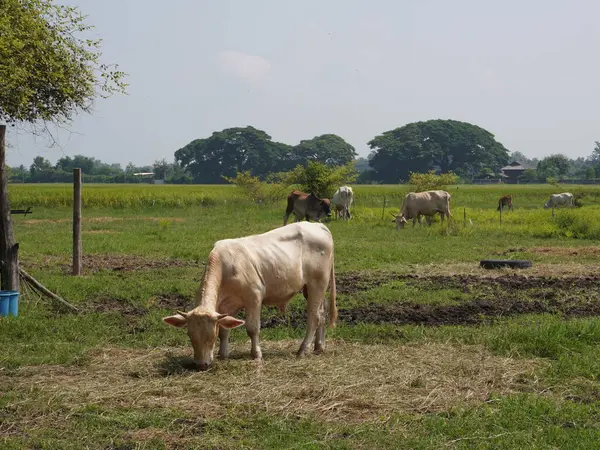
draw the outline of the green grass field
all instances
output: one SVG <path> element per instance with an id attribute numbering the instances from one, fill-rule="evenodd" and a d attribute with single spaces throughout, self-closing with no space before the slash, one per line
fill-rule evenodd
<path id="1" fill-rule="evenodd" d="M 327 222 L 334 236 L 339 317 L 338 326 L 327 331 L 327 353 L 298 360 L 293 356 L 305 331 L 303 297 L 294 298 L 286 314 L 264 308 L 261 336 L 264 361 L 259 365 L 249 358 L 249 341 L 243 327 L 233 331 L 231 359 L 203 373 L 188 370 L 192 350 L 186 333 L 163 324 L 161 318 L 179 309 L 191 309 L 206 257 L 216 240 L 264 232 L 281 225 L 285 203 L 253 204 L 234 186 L 84 185 L 83 234 L 84 267 L 82 277 L 69 276 L 72 245 L 71 187 L 67 185 L 10 185 L 12 208 L 33 207 L 33 216 L 12 216 L 23 268 L 43 284 L 80 308 L 81 314 L 68 313 L 23 285 L 19 317 L 0 318 L 0 448 L 122 448 L 596 448 L 600 439 L 600 283 L 600 188 L 589 186 L 449 186 L 454 223 L 394 230 L 390 211 L 397 214 L 406 186 L 356 186 L 353 220 Z M 545 210 L 543 204 L 550 194 L 565 191 L 582 194 L 582 208 Z M 485 271 L 477 263 L 483 258 L 532 259 L 531 269 Z M 500 224 L 496 200 L 505 193 L 513 194 L 514 211 L 504 213 Z"/>

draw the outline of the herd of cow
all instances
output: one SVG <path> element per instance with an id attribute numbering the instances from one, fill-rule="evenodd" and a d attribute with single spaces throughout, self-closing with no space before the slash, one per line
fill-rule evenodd
<path id="1" fill-rule="evenodd" d="M 319 222 L 322 216 L 331 217 L 331 202 L 312 193 L 308 194 L 294 190 L 288 197 L 283 226 L 261 234 L 217 241 L 209 255 L 202 281 L 196 293 L 196 307 L 187 312 L 179 311 L 174 315 L 162 318 L 164 322 L 175 327 L 186 328 L 194 351 L 194 360 L 198 370 L 206 370 L 212 365 L 217 335 L 220 341 L 219 357 L 227 360 L 229 330 L 245 324 L 251 343 L 251 356 L 257 360 L 263 359 L 259 340 L 261 306 L 276 306 L 282 313 L 291 299 L 298 293 L 302 293 L 307 301 L 307 326 L 305 336 L 297 353 L 299 357 L 307 354 L 313 341 L 316 354 L 325 349 L 325 321 L 329 315 L 329 326 L 335 326 L 337 316 L 333 237 L 329 229 Z M 429 224 L 435 213 L 450 219 L 450 193 L 441 190 L 406 194 L 398 215 L 393 215 L 396 229 L 402 228 L 411 218 L 414 225 L 425 216 Z M 353 202 L 353 191 L 348 185 L 338 189 L 333 197 L 333 204 L 336 215 L 344 219 L 351 219 L 350 208 Z M 553 194 L 543 207 L 573 206 L 573 195 L 569 193 Z M 512 208 L 512 196 L 502 196 L 497 209 Z M 233 317 L 241 310 L 245 311 L 246 321 Z M 296 218 L 295 223 L 287 224 L 288 217 L 293 213 Z M 330 289 L 329 303 L 325 303 L 325 295 L 328 285 Z"/>

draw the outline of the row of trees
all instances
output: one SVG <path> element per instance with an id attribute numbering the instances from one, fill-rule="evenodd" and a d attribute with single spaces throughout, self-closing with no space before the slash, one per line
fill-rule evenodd
<path id="1" fill-rule="evenodd" d="M 167 183 L 174 184 L 192 183 L 192 177 L 176 162 L 170 163 L 164 159 L 155 161 L 153 165 L 143 166 L 136 166 L 131 162 L 124 168 L 119 164 L 109 164 L 95 158 L 76 154 L 73 158 L 66 156 L 59 159 L 54 165 L 48 160 L 40 156 L 34 158 L 33 163 L 28 167 L 23 165 L 16 167 L 8 167 L 8 173 L 10 182 L 29 183 L 71 182 L 73 178 L 72 168 L 81 168 L 86 182 L 95 183 L 142 183 L 149 177 L 136 175 L 142 173 L 153 173 L 152 178 L 163 180 Z"/>
<path id="2" fill-rule="evenodd" d="M 29 168 L 22 166 L 11 169 L 10 180 L 14 182 L 67 182 L 71 180 L 73 167 L 81 167 L 87 182 L 142 182 L 142 178 L 132 175 L 138 172 L 153 172 L 154 178 L 163 180 L 167 183 L 197 183 L 208 184 L 223 183 L 240 173 L 247 173 L 263 181 L 273 174 L 292 171 L 299 166 L 306 167 L 309 162 L 318 162 L 329 167 L 339 167 L 353 164 L 358 174 L 357 183 L 395 183 L 408 181 L 410 173 L 425 173 L 432 170 L 438 173 L 454 172 L 463 183 L 475 179 L 496 179 L 501 177 L 500 169 L 513 160 L 531 167 L 521 175 L 521 182 L 543 182 L 570 178 L 595 179 L 600 173 L 600 142 L 596 142 L 591 155 L 586 158 L 571 159 L 562 154 L 554 154 L 540 160 L 528 158 L 519 151 L 510 153 L 490 132 L 469 123 L 450 120 L 432 120 L 424 122 L 417 122 L 385 132 L 368 142 L 371 152 L 368 158 L 358 158 L 354 147 L 335 134 L 327 134 L 301 141 L 294 146 L 274 141 L 266 132 L 250 126 L 230 128 L 214 133 L 208 138 L 197 139 L 175 152 L 173 162 L 159 160 L 148 166 L 137 167 L 130 163 L 124 169 L 118 164 L 108 164 L 96 159 L 80 155 L 62 157 L 53 165 L 43 157 L 36 157 Z"/>

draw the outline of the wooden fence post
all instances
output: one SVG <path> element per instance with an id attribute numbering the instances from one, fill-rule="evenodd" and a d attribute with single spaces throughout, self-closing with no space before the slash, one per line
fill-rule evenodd
<path id="1" fill-rule="evenodd" d="M 0 280 L 1 278 L 0 286 L 2 290 L 19 290 L 19 271 L 18 256 L 19 244 L 14 241 L 14 237 L 10 209 L 10 204 L 8 196 L 8 176 L 5 163 L 6 159 L 5 135 L 6 129 L 6 125 L 0 125 Z"/>
<path id="2" fill-rule="evenodd" d="M 384 219 L 384 215 L 386 206 L 386 196 L 384 195 L 383 209 L 382 212 L 382 220 Z"/>
<path id="3" fill-rule="evenodd" d="M 73 201 L 73 260 L 72 275 L 81 275 L 82 255 L 81 228 L 81 168 L 73 168 L 73 194 L 74 192 Z"/>
<path id="4" fill-rule="evenodd" d="M 463 210 L 464 226 L 466 226 L 466 218 L 467 220 L 466 211 L 466 207 L 464 207 Z"/>

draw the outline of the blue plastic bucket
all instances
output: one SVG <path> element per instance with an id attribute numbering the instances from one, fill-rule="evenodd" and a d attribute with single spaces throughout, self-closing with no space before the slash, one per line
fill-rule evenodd
<path id="1" fill-rule="evenodd" d="M 18 314 L 19 296 L 19 291 L 9 290 L 0 290 L 0 316 L 6 316 L 10 315 L 17 316 Z"/>

